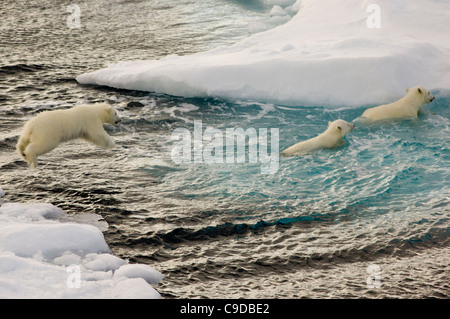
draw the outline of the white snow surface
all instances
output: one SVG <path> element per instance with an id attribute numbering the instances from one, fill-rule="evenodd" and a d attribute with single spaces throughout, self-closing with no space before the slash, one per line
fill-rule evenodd
<path id="1" fill-rule="evenodd" d="M 50 204 L 40 203 L 34 204 L 2 203 L 0 199 L 0 298 L 16 299 L 14 298 L 29 299 L 48 298 L 52 299 L 69 298 L 83 299 L 87 298 L 106 299 L 147 298 L 155 299 L 162 296 L 153 288 L 162 280 L 163 276 L 160 272 L 150 266 L 138 264 L 129 264 L 124 260 L 111 254 L 108 246 L 101 231 L 95 226 L 77 223 L 62 222 L 57 219 L 65 215 L 64 211 Z M 4 192 L 0 187 L 0 197 L 4 196 Z"/>
<path id="2" fill-rule="evenodd" d="M 375 2 L 371 0 L 299 0 L 289 8 L 299 10 L 288 22 L 270 30 L 255 34 L 233 45 L 185 56 L 171 55 L 159 60 L 143 61 L 124 61 L 103 69 L 77 76 L 78 83 L 103 85 L 111 87 L 155 92 L 187 97 L 217 97 L 229 99 L 247 99 L 291 105 L 357 106 L 371 104 L 381 104 L 404 96 L 406 88 L 418 85 L 424 86 L 439 96 L 449 95 L 450 85 L 450 37 L 448 33 L 448 18 L 450 14 L 450 2 L 441 0 L 379 0 Z M 274 5 L 271 11 L 272 18 L 283 14 L 283 1 L 272 1 Z M 373 9 L 373 2 L 378 6 Z M 293 1 L 285 1 L 288 5 Z"/>

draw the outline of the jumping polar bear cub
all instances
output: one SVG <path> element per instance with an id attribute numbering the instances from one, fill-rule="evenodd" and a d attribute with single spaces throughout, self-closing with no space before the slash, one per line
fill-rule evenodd
<path id="1" fill-rule="evenodd" d="M 334 148 L 340 146 L 344 144 L 344 136 L 351 132 L 355 125 L 340 119 L 333 122 L 329 122 L 327 130 L 315 137 L 311 139 L 304 141 L 298 143 L 282 151 L 279 155 L 285 156 L 289 156 L 297 154 L 305 153 L 324 148 Z"/>
<path id="2" fill-rule="evenodd" d="M 35 168 L 37 164 L 37 157 L 49 152 L 55 148 L 61 143 L 77 138 L 81 138 L 105 148 L 114 148 L 115 142 L 106 132 L 103 127 L 103 123 L 116 124 L 120 122 L 120 119 L 115 108 L 105 103 L 98 103 L 96 104 L 76 106 L 70 109 L 63 110 L 47 111 L 41 113 L 27 122 L 24 127 L 16 147 L 21 156 L 26 160 L 30 167 Z"/>
<path id="3" fill-rule="evenodd" d="M 389 104 L 382 105 L 365 110 L 361 116 L 363 120 L 375 121 L 387 119 L 401 118 L 405 118 L 409 117 L 416 118 L 418 117 L 418 112 L 423 104 L 430 103 L 434 100 L 434 98 L 427 89 L 421 86 L 417 86 L 406 90 L 407 93 L 404 97 L 397 101 Z"/>

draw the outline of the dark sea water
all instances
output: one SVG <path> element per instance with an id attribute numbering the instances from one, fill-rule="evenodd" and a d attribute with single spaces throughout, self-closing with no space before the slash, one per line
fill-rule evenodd
<path id="1" fill-rule="evenodd" d="M 3 200 L 14 202 L 49 202 L 65 210 L 74 220 L 89 221 L 100 226 L 113 253 L 132 262 L 147 263 L 166 276 L 157 289 L 166 298 L 445 298 L 450 296 L 449 220 L 450 100 L 439 97 L 431 104 L 424 107 L 418 119 L 358 126 L 347 137 L 345 146 L 335 150 L 324 150 L 302 157 L 280 158 L 277 174 L 261 174 L 259 163 L 214 164 L 200 163 L 174 163 L 171 152 L 176 143 L 171 137 L 176 128 L 194 131 L 194 121 L 202 121 L 203 129 L 210 126 L 224 132 L 229 128 L 279 128 L 280 149 L 323 132 L 329 121 L 339 118 L 352 122 L 367 106 L 348 108 L 285 106 L 245 100 L 235 101 L 176 97 L 158 94 L 81 85 L 74 80 L 76 76 L 121 61 L 158 59 L 170 54 L 185 55 L 232 43 L 255 32 L 274 27 L 277 22 L 270 19 L 268 7 L 258 2 L 216 0 L 194 1 L 76 1 L 81 13 L 80 28 L 68 28 L 67 1 L 22 1 L 2 0 L 0 6 L 0 185 L 6 194 Z M 79 104 L 103 101 L 115 105 L 123 120 L 118 126 L 104 126 L 118 144 L 114 150 L 104 150 L 81 141 L 72 141 L 39 158 L 39 169 L 30 170 L 14 149 L 23 124 L 40 111 L 66 108 Z"/>

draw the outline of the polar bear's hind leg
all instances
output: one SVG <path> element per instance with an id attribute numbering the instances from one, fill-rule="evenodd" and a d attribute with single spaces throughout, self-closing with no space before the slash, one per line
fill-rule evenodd
<path id="1" fill-rule="evenodd" d="M 43 140 L 45 141 L 38 140 L 34 140 L 32 139 L 23 152 L 24 156 L 24 157 L 27 162 L 32 168 L 36 168 L 37 164 L 37 157 L 44 154 L 49 152 L 58 146 L 59 142 L 60 141 Z"/>

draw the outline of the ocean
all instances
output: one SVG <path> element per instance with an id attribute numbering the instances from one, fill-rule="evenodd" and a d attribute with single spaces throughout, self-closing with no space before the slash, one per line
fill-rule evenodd
<path id="1" fill-rule="evenodd" d="M 0 5 L 0 168 L 0 187 L 7 193 L 2 200 L 23 203 L 48 202 L 66 211 L 71 221 L 87 222 L 100 227 L 113 253 L 133 263 L 149 264 L 165 276 L 156 288 L 163 298 L 449 298 L 449 220 L 450 98 L 433 91 L 436 100 L 422 108 L 419 118 L 365 125 L 355 121 L 369 105 L 345 106 L 277 102 L 244 97 L 235 99 L 216 96 L 181 96 L 145 91 L 77 83 L 77 76 L 123 61 L 158 60 L 172 55 L 185 56 L 231 45 L 256 33 L 282 26 L 294 13 L 279 16 L 269 1 L 191 0 L 163 1 L 77 1 L 71 5 L 65 1 L 21 1 L 3 0 Z M 68 108 L 81 103 L 107 102 L 116 107 L 122 119 L 119 125 L 104 127 L 118 145 L 114 150 L 104 150 L 82 141 L 71 141 L 40 157 L 38 169 L 31 170 L 16 152 L 15 145 L 25 122 L 42 111 Z M 256 133 L 258 146 L 266 140 L 269 154 L 324 132 L 329 122 L 338 118 L 355 123 L 355 129 L 346 137 L 344 146 L 299 157 L 273 157 L 270 172 L 265 171 L 261 148 L 252 148 L 251 138 L 247 137 L 243 158 L 227 160 L 226 152 L 207 153 L 205 132 L 209 129 L 224 148 L 230 144 L 226 139 L 227 130 L 239 128 Z M 192 153 L 180 161 L 173 151 L 180 139 L 176 132 L 188 133 Z M 201 137 L 196 145 L 196 128 Z M 78 11 L 79 21 L 72 18 Z"/>

